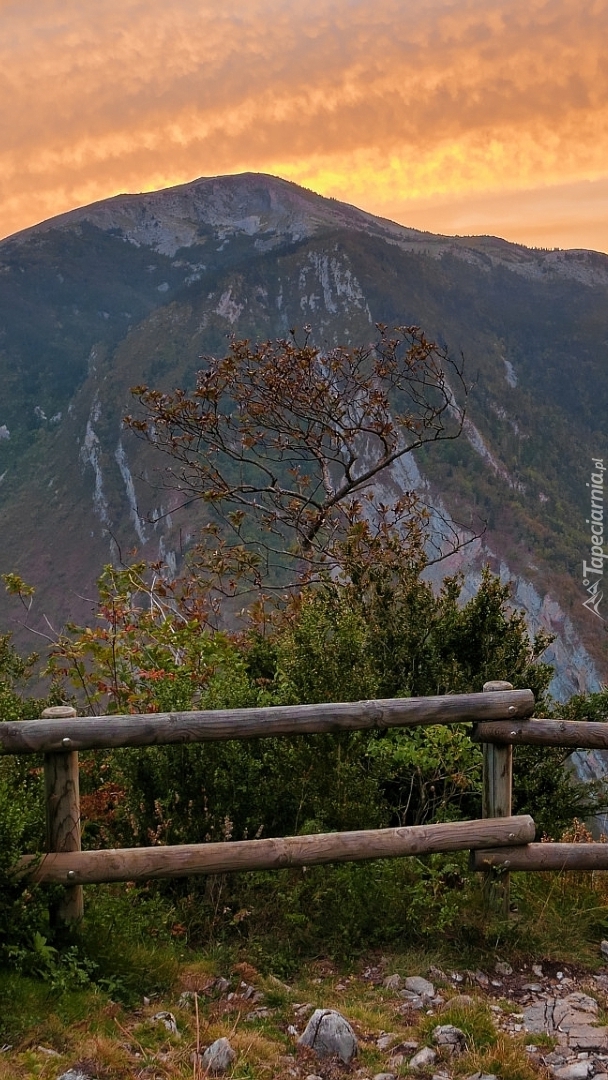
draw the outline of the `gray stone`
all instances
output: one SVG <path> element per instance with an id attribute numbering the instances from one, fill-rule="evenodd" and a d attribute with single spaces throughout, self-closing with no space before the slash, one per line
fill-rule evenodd
<path id="1" fill-rule="evenodd" d="M 608 958 L 608 940 L 601 940 L 600 948 L 601 954 L 606 958 Z"/>
<path id="2" fill-rule="evenodd" d="M 313 1014 L 308 1023 L 305 1030 L 298 1040 L 299 1045 L 308 1046 L 321 1056 L 338 1056 L 345 1064 L 349 1063 L 356 1054 L 358 1046 L 355 1034 L 349 1023 L 338 1011 L 317 1009 Z"/>
<path id="3" fill-rule="evenodd" d="M 479 1071 L 466 1078 L 466 1080 L 498 1080 L 495 1074 L 488 1074 L 482 1073 Z"/>
<path id="4" fill-rule="evenodd" d="M 428 996 L 423 997 L 413 991 L 407 990 L 399 990 L 399 996 L 406 1002 L 408 1007 L 416 1010 L 420 1010 L 424 1008 L 425 1002 L 429 1000 Z"/>
<path id="5" fill-rule="evenodd" d="M 412 1058 L 409 1063 L 409 1067 L 414 1070 L 425 1069 L 434 1064 L 437 1057 L 437 1052 L 429 1047 L 424 1047 L 416 1054 Z"/>
<path id="6" fill-rule="evenodd" d="M 541 1034 L 553 1034 L 554 1030 L 552 1009 L 556 999 L 548 999 L 548 1000 L 535 1003 L 524 1010 L 524 1023 L 526 1031 L 530 1033 Z"/>
<path id="7" fill-rule="evenodd" d="M 401 987 L 403 982 L 402 977 L 396 973 L 386 977 L 383 981 L 383 987 L 389 990 L 399 990 Z"/>
<path id="8" fill-rule="evenodd" d="M 450 1024 L 445 1025 L 439 1025 L 433 1030 L 432 1034 L 433 1042 L 438 1046 L 445 1048 L 451 1053 L 459 1053 L 464 1050 L 466 1041 L 464 1032 L 460 1029 Z"/>
<path id="9" fill-rule="evenodd" d="M 429 973 L 433 978 L 438 979 L 442 981 L 447 981 L 448 977 L 446 973 L 440 968 L 432 964 L 429 969 Z"/>
<path id="10" fill-rule="evenodd" d="M 247 1014 L 244 1018 L 245 1022 L 254 1022 L 262 1019 L 266 1019 L 272 1016 L 272 1009 L 265 1007 L 260 1007 Z"/>
<path id="11" fill-rule="evenodd" d="M 573 992 L 564 999 L 564 1003 L 567 1003 L 570 1008 L 590 1013 L 597 1014 L 599 1010 L 598 1002 L 590 996 L 581 992 Z"/>
<path id="12" fill-rule="evenodd" d="M 513 974 L 513 969 L 508 963 L 499 961 L 495 965 L 495 971 L 497 975 L 504 976 L 509 976 Z"/>
<path id="13" fill-rule="evenodd" d="M 608 1045 L 608 1028 L 604 1027 L 593 1027 L 590 1025 L 573 1025 L 564 1030 L 563 1043 L 572 1049 L 589 1051 L 606 1049 Z"/>
<path id="14" fill-rule="evenodd" d="M 58 1080 L 97 1080 L 89 1073 L 85 1073 L 80 1070 L 76 1070 L 70 1069 L 59 1077 Z"/>
<path id="15" fill-rule="evenodd" d="M 395 1041 L 397 1039 L 397 1035 L 394 1033 L 386 1033 L 376 1039 L 376 1044 L 378 1048 L 382 1051 L 388 1050 Z"/>
<path id="16" fill-rule="evenodd" d="M 202 1065 L 205 1070 L 212 1075 L 218 1075 L 227 1071 L 236 1059 L 236 1055 L 227 1038 L 219 1038 L 207 1048 L 202 1056 Z"/>
<path id="17" fill-rule="evenodd" d="M 373 1080 L 396 1080 L 395 1074 L 391 1072 L 383 1072 L 374 1075 Z"/>
<path id="18" fill-rule="evenodd" d="M 566 1063 L 566 1057 L 564 1054 L 557 1051 L 551 1051 L 550 1053 L 543 1055 L 545 1063 L 548 1065 L 557 1067 Z"/>
<path id="19" fill-rule="evenodd" d="M 419 1042 L 414 1039 L 410 1039 L 401 1042 L 392 1048 L 392 1058 L 390 1063 L 393 1068 L 394 1065 L 394 1060 L 399 1054 L 403 1055 L 413 1055 L 419 1048 Z"/>
<path id="20" fill-rule="evenodd" d="M 419 996 L 431 998 L 435 997 L 435 989 L 432 983 L 422 977 L 416 976 L 406 978 L 404 983 L 405 989 Z"/>
<path id="21" fill-rule="evenodd" d="M 170 1012 L 166 1011 L 162 1011 L 151 1017 L 151 1022 L 156 1023 L 162 1023 L 166 1030 L 175 1035 L 178 1035 L 178 1030 L 175 1016 Z"/>
<path id="22" fill-rule="evenodd" d="M 555 1080 L 584 1080 L 591 1075 L 592 1069 L 591 1061 L 586 1060 L 573 1062 L 575 1063 L 565 1065 L 557 1069 L 554 1073 Z"/>
<path id="23" fill-rule="evenodd" d="M 608 1048 L 608 1028 L 604 1026 L 592 1027 L 592 1022 L 598 1011 L 598 1003 L 588 995 L 579 992 L 575 992 L 563 998 L 547 998 L 530 1006 L 524 1010 L 524 1023 L 526 1031 L 534 1033 L 545 1033 L 556 1036 L 562 1043 L 575 1050 L 603 1050 Z"/>
<path id="24" fill-rule="evenodd" d="M 475 1007 L 476 1001 L 472 996 L 465 994 L 457 995 L 442 1003 L 440 1007 L 440 1012 L 446 1012 L 453 1008 L 460 1009 L 466 1009 Z"/>

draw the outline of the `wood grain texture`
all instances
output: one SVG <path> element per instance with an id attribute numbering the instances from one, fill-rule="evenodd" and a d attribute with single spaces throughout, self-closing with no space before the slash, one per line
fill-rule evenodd
<path id="1" fill-rule="evenodd" d="M 608 723 L 599 722 L 550 720 L 532 718 L 523 723 L 510 723 L 503 721 L 478 723 L 471 737 L 476 741 L 497 744 L 511 744 L 540 745 L 587 749 L 608 749 Z"/>
<path id="2" fill-rule="evenodd" d="M 489 743 L 483 743 L 483 756 L 482 813 L 482 818 L 495 818 L 510 817 L 512 813 L 512 789 L 513 751 L 511 745 L 496 745 Z M 510 884 L 508 872 L 498 876 L 491 871 L 487 876 L 485 884 L 485 896 L 487 907 L 499 907 L 506 918 L 508 915 L 510 904 Z M 512 684 L 505 681 L 493 681 L 484 683 L 483 691 L 502 694 L 513 690 Z"/>
<path id="3" fill-rule="evenodd" d="M 523 847 L 513 847 L 508 850 L 500 849 L 476 850 L 471 852 L 471 866 L 474 870 L 485 871 L 492 869 L 501 869 L 511 871 L 561 871 L 565 870 L 576 871 L 608 870 L 608 844 L 598 843 L 531 843 Z"/>
<path id="4" fill-rule="evenodd" d="M 270 839 L 161 847 L 105 850 L 21 857 L 17 870 L 34 881 L 81 884 L 177 877 L 191 875 L 269 869 L 337 862 L 365 860 L 509 845 L 522 845 L 534 838 L 535 826 L 531 817 L 524 815 L 507 819 L 434 824 L 404 828 L 322 834 Z"/>
<path id="5" fill-rule="evenodd" d="M 508 745 L 504 746 L 485 743 L 483 747 L 483 773 L 482 814 L 484 818 L 511 817 L 512 808 L 512 747 Z M 483 688 L 485 692 L 502 694 L 513 690 L 511 683 L 502 681 L 486 682 Z"/>
<path id="6" fill-rule="evenodd" d="M 81 836 L 78 753 L 73 751 L 44 755 L 44 768 L 46 825 L 46 852 L 67 853 L 81 850 Z M 66 888 L 63 897 L 50 906 L 50 923 L 61 926 L 71 926 L 82 921 L 84 910 L 82 886 L 75 885 Z M 43 710 L 42 719 L 56 721 L 76 717 L 76 710 L 70 706 L 53 706 Z"/>
<path id="7" fill-rule="evenodd" d="M 388 699 L 350 703 L 305 705 L 219 711 L 168 713 L 68 719 L 51 721 L 44 720 L 0 723 L 0 753 L 13 754 L 101 749 L 179 743 L 259 738 L 287 735 L 336 732 L 346 730 L 378 729 L 489 720 L 520 720 L 532 715 L 535 698 L 529 689 L 502 692 L 399 699 Z"/>

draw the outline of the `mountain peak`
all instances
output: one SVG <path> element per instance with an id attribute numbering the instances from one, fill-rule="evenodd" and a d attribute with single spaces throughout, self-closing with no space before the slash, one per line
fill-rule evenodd
<path id="1" fill-rule="evenodd" d="M 533 249 L 492 236 L 450 236 L 417 230 L 374 215 L 339 200 L 322 196 L 287 180 L 263 173 L 248 173 L 203 177 L 177 186 L 140 194 L 122 194 L 64 213 L 21 232 L 0 243 L 20 244 L 53 230 L 73 231 L 85 222 L 107 233 L 117 233 L 130 243 L 173 257 L 178 251 L 194 247 L 210 232 L 221 241 L 237 235 L 255 238 L 262 251 L 279 244 L 299 242 L 323 231 L 354 230 L 409 250 L 440 259 L 445 253 L 474 264 L 483 270 L 500 265 L 527 278 L 564 277 L 591 286 L 608 284 L 608 255 L 576 249 L 572 251 Z"/>

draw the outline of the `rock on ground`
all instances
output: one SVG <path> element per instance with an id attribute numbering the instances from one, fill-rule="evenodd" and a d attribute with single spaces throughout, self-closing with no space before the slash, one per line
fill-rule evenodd
<path id="1" fill-rule="evenodd" d="M 70 1069 L 59 1077 L 58 1080 L 97 1080 L 89 1073 L 85 1073 L 79 1070 Z"/>
<path id="2" fill-rule="evenodd" d="M 587 1060 L 581 1060 L 564 1066 L 558 1069 L 554 1072 L 554 1077 L 558 1080 L 586 1080 L 590 1075 L 592 1069 L 591 1062 Z"/>
<path id="3" fill-rule="evenodd" d="M 211 1075 L 218 1075 L 227 1071 L 236 1058 L 236 1054 L 229 1042 L 227 1038 L 220 1038 L 210 1045 L 205 1051 L 202 1057 L 202 1063 L 203 1069 L 207 1070 Z"/>
<path id="4" fill-rule="evenodd" d="M 445 1025 L 439 1025 L 433 1030 L 432 1034 L 433 1042 L 437 1045 L 443 1047 L 451 1053 L 459 1053 L 464 1050 L 466 1041 L 464 1032 L 460 1029 L 450 1024 Z"/>
<path id="5" fill-rule="evenodd" d="M 338 1011 L 317 1009 L 311 1017 L 303 1033 L 298 1040 L 298 1044 L 310 1047 L 320 1056 L 337 1056 L 347 1065 L 357 1053 L 358 1045 L 354 1031 L 346 1019 Z"/>
<path id="6" fill-rule="evenodd" d="M 419 1070 L 426 1069 L 434 1063 L 437 1057 L 436 1051 L 429 1047 L 424 1047 L 410 1060 L 409 1065 L 410 1069 Z"/>
<path id="7" fill-rule="evenodd" d="M 422 997 L 434 998 L 435 994 L 435 989 L 432 983 L 423 977 L 415 976 L 405 978 L 405 989 Z"/>
<path id="8" fill-rule="evenodd" d="M 598 1003 L 588 995 L 576 992 L 562 998 L 548 997 L 524 1009 L 524 1023 L 526 1031 L 533 1033 L 545 1033 L 556 1036 L 559 1042 L 575 1050 L 600 1051 L 608 1049 L 608 1026 L 593 1026 L 594 1020 L 598 1012 Z"/>
<path id="9" fill-rule="evenodd" d="M 151 1022 L 161 1024 L 172 1034 L 177 1035 L 178 1031 L 176 1019 L 173 1013 L 166 1011 L 161 1011 L 151 1017 Z"/>

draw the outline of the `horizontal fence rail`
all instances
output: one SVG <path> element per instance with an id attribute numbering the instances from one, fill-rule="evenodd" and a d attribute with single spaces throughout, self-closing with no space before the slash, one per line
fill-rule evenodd
<path id="1" fill-rule="evenodd" d="M 471 851 L 471 868 L 480 871 L 497 870 L 546 871 L 608 871 L 608 843 L 548 843 L 531 843 L 521 847 L 511 847 L 508 852 L 500 848 Z"/>
<path id="2" fill-rule="evenodd" d="M 430 854 L 491 846 L 524 844 L 534 839 L 536 825 L 529 815 L 501 819 L 444 823 L 391 829 L 369 830 L 253 840 L 143 848 L 103 850 L 21 857 L 17 870 L 34 881 L 76 885 L 186 876 L 192 874 L 210 874 L 256 870 L 268 870 L 327 863 Z"/>
<path id="3" fill-rule="evenodd" d="M 326 863 L 470 850 L 470 867 L 486 873 L 487 896 L 499 901 L 505 914 L 509 911 L 509 873 L 513 870 L 608 870 L 608 844 L 536 844 L 533 817 L 512 815 L 512 748 L 514 744 L 560 746 L 575 749 L 608 749 L 608 723 L 534 719 L 534 696 L 530 690 L 515 690 L 508 682 L 488 682 L 483 693 L 414 698 L 229 710 L 92 717 L 78 717 L 71 707 L 48 708 L 39 721 L 0 722 L 0 755 L 43 753 L 46 808 L 46 854 L 22 855 L 13 871 L 22 881 L 64 884 L 63 897 L 51 913 L 52 920 L 65 926 L 77 925 L 83 917 L 83 885 L 254 870 L 269 870 Z M 398 828 L 214 843 L 81 851 L 81 834 L 78 751 L 277 737 L 471 723 L 471 738 L 483 745 L 482 819 Z"/>
<path id="4" fill-rule="evenodd" d="M 242 709 L 75 718 L 71 719 L 7 722 L 0 725 L 0 754 L 50 753 L 180 743 L 250 739 L 279 736 L 338 732 L 344 730 L 360 730 L 511 719 L 516 720 L 532 715 L 535 698 L 530 690 L 512 690 L 499 693 L 471 694 L 402 699 L 388 699 L 350 703 L 305 705 Z"/>
<path id="5" fill-rule="evenodd" d="M 608 723 L 585 721 L 570 721 L 529 718 L 522 724 L 512 724 L 504 721 L 484 722 L 477 724 L 472 736 L 475 741 L 484 743 L 516 745 L 540 745 L 580 749 L 608 749 Z"/>

